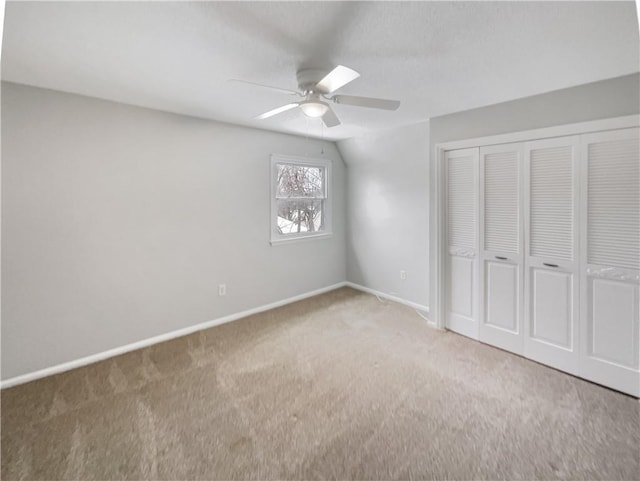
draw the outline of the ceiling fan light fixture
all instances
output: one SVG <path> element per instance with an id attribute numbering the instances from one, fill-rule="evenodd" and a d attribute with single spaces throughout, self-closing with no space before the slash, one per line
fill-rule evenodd
<path id="1" fill-rule="evenodd" d="M 304 102 L 300 103 L 300 107 L 304 114 L 309 117 L 314 118 L 322 117 L 328 111 L 329 107 L 327 103 L 317 100 L 309 100 Z"/>
<path id="2" fill-rule="evenodd" d="M 359 73 L 345 66 L 339 65 L 327 74 L 321 69 L 301 69 L 296 72 L 298 87 L 296 91 L 240 80 L 233 81 L 278 91 L 298 97 L 300 101 L 290 103 L 271 110 L 254 118 L 258 120 L 263 120 L 295 108 L 299 106 L 306 117 L 313 118 L 321 118 L 322 124 L 330 128 L 341 124 L 339 119 L 328 103 L 343 104 L 358 107 L 387 110 L 398 110 L 401 101 L 395 100 L 347 95 L 333 95 L 334 92 L 359 77 Z"/>

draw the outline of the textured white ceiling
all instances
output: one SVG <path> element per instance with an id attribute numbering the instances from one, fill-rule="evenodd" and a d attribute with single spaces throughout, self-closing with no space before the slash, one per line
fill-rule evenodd
<path id="1" fill-rule="evenodd" d="M 402 100 L 399 111 L 389 112 L 338 105 L 334 108 L 344 125 L 323 131 L 326 138 L 342 139 L 381 128 L 413 123 L 423 119 L 639 71 L 638 26 L 634 2 L 262 2 L 196 2 L 66 3 L 6 2 L 1 79 L 169 111 L 284 132 L 314 136 L 323 135 L 319 119 L 309 120 L 297 109 L 263 121 L 252 120 L 255 115 L 289 102 L 288 96 L 226 81 L 233 78 L 296 89 L 295 73 L 301 67 L 331 68 L 340 63 L 361 72 L 361 77 L 338 92 L 346 94 L 383 97 Z"/>

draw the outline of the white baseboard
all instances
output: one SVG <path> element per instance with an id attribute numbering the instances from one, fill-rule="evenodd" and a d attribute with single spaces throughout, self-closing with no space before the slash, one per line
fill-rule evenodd
<path id="1" fill-rule="evenodd" d="M 373 295 L 395 302 L 402 304 L 420 311 L 423 311 L 429 314 L 429 307 L 424 305 L 403 299 L 394 295 L 389 294 L 373 289 L 348 281 L 344 284 L 347 286 Z M 428 324 L 435 327 L 435 323 L 428 319 L 427 320 Z"/>
<path id="2" fill-rule="evenodd" d="M 268 304 L 212 320 L 197 324 L 156 336 L 74 360 L 7 379 L 0 382 L 0 389 L 7 388 L 84 366 L 129 352 L 150 346 L 155 344 L 191 334 L 195 332 L 234 321 L 248 316 L 266 311 L 340 288 L 346 286 L 348 282 L 342 282 Z"/>

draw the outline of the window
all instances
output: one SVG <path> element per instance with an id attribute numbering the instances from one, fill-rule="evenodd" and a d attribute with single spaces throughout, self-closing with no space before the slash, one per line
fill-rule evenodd
<path id="1" fill-rule="evenodd" d="M 330 212 L 330 200 L 328 180 L 330 176 L 330 161 L 321 159 L 307 159 L 273 155 L 271 161 L 272 176 L 271 221 L 271 242 L 275 243 L 306 238 L 326 237 L 331 235 Z"/>

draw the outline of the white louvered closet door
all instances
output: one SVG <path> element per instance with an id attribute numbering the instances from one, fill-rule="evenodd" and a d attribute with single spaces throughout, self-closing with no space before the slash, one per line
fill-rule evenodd
<path id="1" fill-rule="evenodd" d="M 640 330 L 639 319 L 640 297 L 639 293 L 640 275 L 640 131 L 636 128 L 585 135 L 581 136 L 582 174 L 582 236 L 583 242 L 581 254 L 581 376 L 636 396 L 640 396 Z"/>
<path id="2" fill-rule="evenodd" d="M 522 197 L 521 193 L 524 144 L 518 143 L 484 147 L 480 149 L 480 296 L 480 340 L 487 343 L 518 354 L 523 354 L 523 271 L 524 263 L 523 248 Z"/>
<path id="3" fill-rule="evenodd" d="M 578 374 L 578 268 L 578 158 L 579 136 L 571 136 L 525 143 L 526 194 L 525 243 L 525 320 L 524 353 L 527 357 L 573 374 Z"/>
<path id="4" fill-rule="evenodd" d="M 477 228 L 478 190 L 478 148 L 446 152 L 445 162 L 446 176 L 447 245 L 448 251 L 446 266 L 446 320 L 447 328 L 464 335 L 477 339 L 478 335 L 477 309 L 478 283 L 478 232 Z"/>

